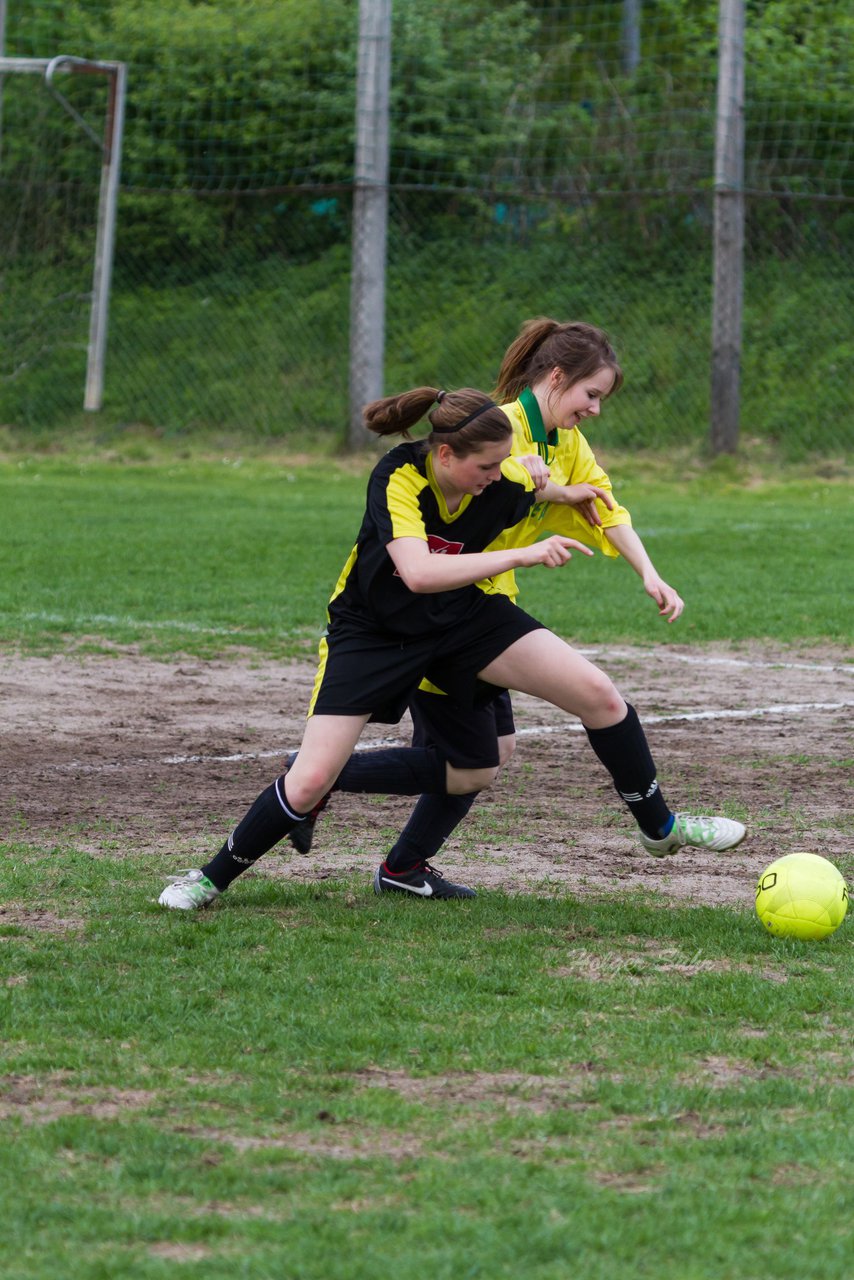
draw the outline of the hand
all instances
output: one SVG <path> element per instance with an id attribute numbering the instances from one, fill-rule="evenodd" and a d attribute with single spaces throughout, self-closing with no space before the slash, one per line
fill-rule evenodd
<path id="1" fill-rule="evenodd" d="M 682 614 L 684 607 L 684 602 L 677 592 L 662 579 L 656 576 L 644 579 L 644 588 L 650 596 L 659 607 L 659 615 L 667 618 L 669 624 L 673 622 Z"/>
<path id="2" fill-rule="evenodd" d="M 548 538 L 521 549 L 520 554 L 523 558 L 521 562 L 521 567 L 528 567 L 540 564 L 550 567 L 558 567 L 564 564 L 572 557 L 570 548 L 592 557 L 593 551 L 576 540 L 558 535 L 554 535 Z"/>
<path id="3" fill-rule="evenodd" d="M 525 455 L 517 457 L 517 461 L 523 465 L 529 472 L 534 483 L 535 491 L 543 490 L 550 476 L 550 469 L 539 455 Z"/>
<path id="4" fill-rule="evenodd" d="M 614 502 L 610 493 L 606 490 L 588 483 L 564 486 L 565 503 L 576 508 L 592 527 L 601 526 L 602 522 L 596 506 L 596 498 L 601 499 L 610 511 L 614 509 Z"/>

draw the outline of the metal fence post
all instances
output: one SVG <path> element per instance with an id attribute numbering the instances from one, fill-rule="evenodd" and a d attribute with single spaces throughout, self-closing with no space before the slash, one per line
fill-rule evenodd
<path id="1" fill-rule="evenodd" d="M 4 56 L 5 52 L 5 37 L 6 15 L 7 0 L 0 0 L 0 57 Z M 2 159 L 2 119 L 3 103 L 4 77 L 0 74 L 0 159 Z"/>
<path id="2" fill-rule="evenodd" d="M 365 446 L 365 433 L 361 415 L 364 404 L 382 395 L 385 339 L 385 290 L 389 156 L 389 104 L 391 24 L 391 0 L 360 0 L 357 95 L 350 318 L 349 428 L 347 444 L 351 450 Z"/>
<path id="3" fill-rule="evenodd" d="M 745 0 L 719 0 L 719 58 L 715 157 L 711 398 L 710 443 L 713 454 L 736 451 L 739 434 L 741 341 L 743 292 L 744 204 L 744 52 Z"/>
<path id="4" fill-rule="evenodd" d="M 625 74 L 632 75 L 637 71 L 641 58 L 640 24 L 641 18 L 641 0 L 623 0 L 623 7 L 621 27 L 622 68 Z"/>

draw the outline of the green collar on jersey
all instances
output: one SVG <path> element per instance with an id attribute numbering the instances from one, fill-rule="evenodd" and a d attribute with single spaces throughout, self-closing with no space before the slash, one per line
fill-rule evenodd
<path id="1" fill-rule="evenodd" d="M 556 448 L 558 443 L 558 435 L 557 428 L 547 433 L 543 420 L 539 405 L 533 392 L 530 387 L 526 387 L 519 396 L 519 401 L 525 413 L 531 433 L 532 439 L 538 447 L 538 452 L 545 456 L 549 447 Z"/>

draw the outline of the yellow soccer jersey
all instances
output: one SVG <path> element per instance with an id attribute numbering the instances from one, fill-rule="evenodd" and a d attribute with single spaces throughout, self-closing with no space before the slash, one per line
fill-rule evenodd
<path id="1" fill-rule="evenodd" d="M 550 479 L 558 485 L 591 484 L 612 493 L 610 478 L 599 465 L 589 444 L 578 428 L 546 432 L 537 403 L 529 389 L 518 399 L 501 407 L 513 425 L 512 455 L 516 457 L 539 453 L 550 470 Z M 489 550 L 528 545 L 536 541 L 545 533 L 572 537 L 611 557 L 619 554 L 604 534 L 604 529 L 620 525 L 631 525 L 631 516 L 624 507 L 617 505 L 611 510 L 600 500 L 596 500 L 602 526 L 593 527 L 572 507 L 545 502 L 536 502 L 529 514 L 490 545 Z M 495 577 L 483 588 L 515 597 L 519 590 L 513 570 Z"/>

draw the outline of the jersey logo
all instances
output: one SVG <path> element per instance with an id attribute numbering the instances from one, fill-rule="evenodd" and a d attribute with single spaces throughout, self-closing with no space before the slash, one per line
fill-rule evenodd
<path id="1" fill-rule="evenodd" d="M 427 540 L 430 553 L 434 554 L 457 555 L 462 553 L 464 546 L 464 542 L 453 541 L 449 541 L 437 535 L 432 534 L 428 534 Z"/>
<path id="2" fill-rule="evenodd" d="M 430 554 L 452 555 L 458 555 L 462 553 L 464 549 L 464 543 L 457 541 L 450 541 L 438 535 L 432 534 L 427 534 L 427 540 L 428 550 Z M 400 578 L 399 571 L 395 568 L 393 576 Z"/>

